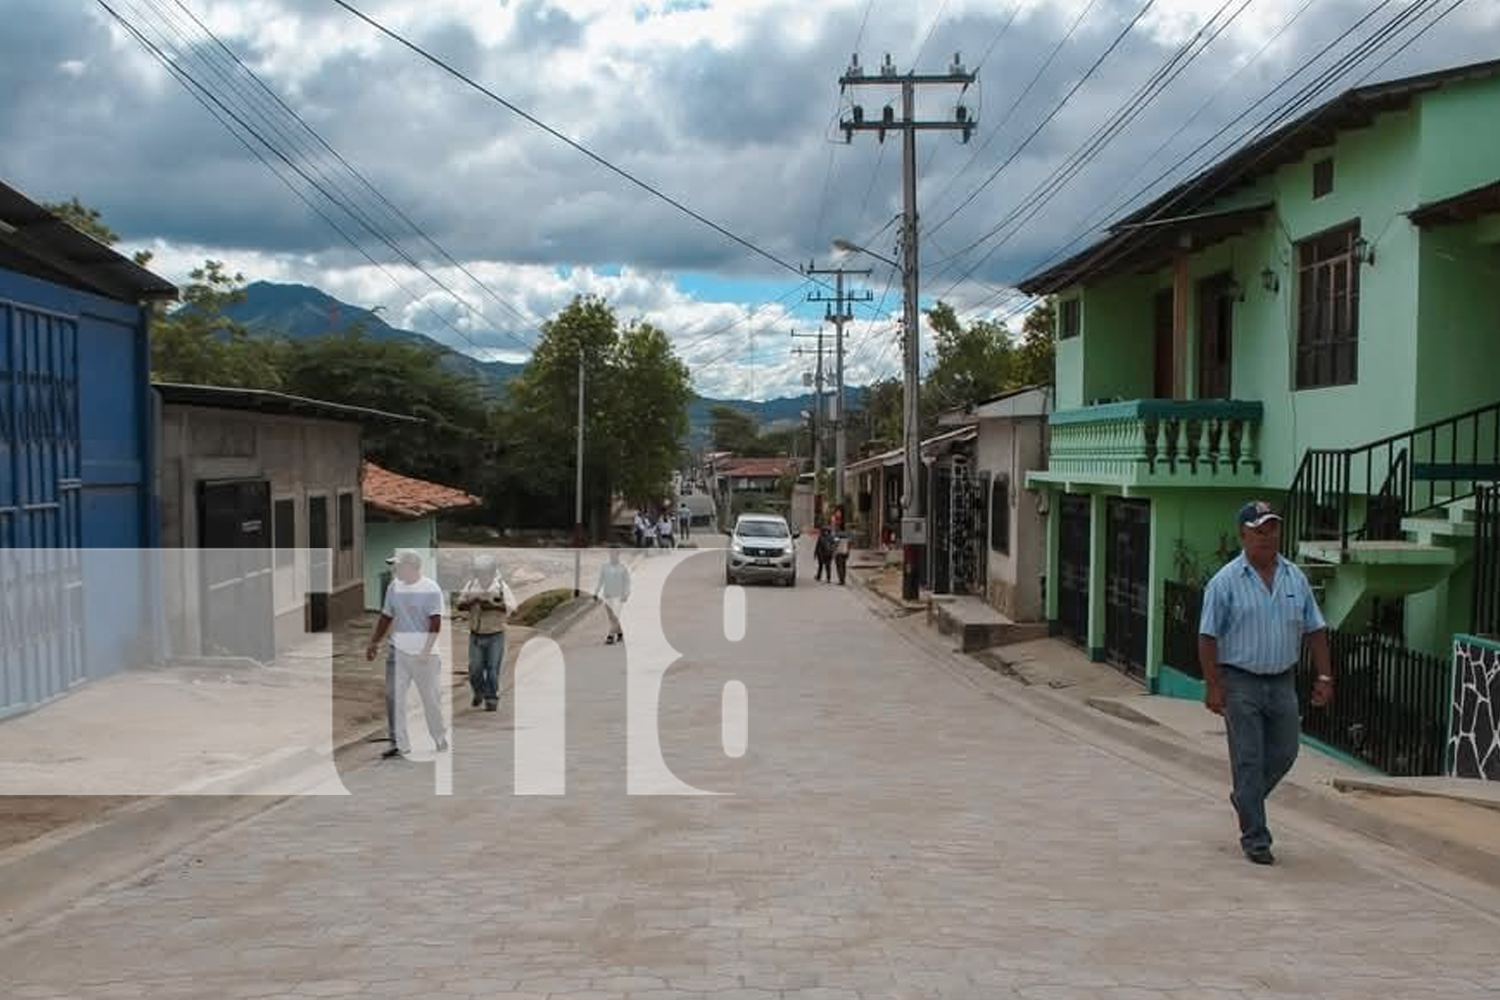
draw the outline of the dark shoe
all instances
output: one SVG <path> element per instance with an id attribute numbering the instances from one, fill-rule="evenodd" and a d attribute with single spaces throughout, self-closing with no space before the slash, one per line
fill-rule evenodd
<path id="1" fill-rule="evenodd" d="M 622 631 L 617 634 L 617 642 L 623 644 L 625 638 Z"/>
<path id="2" fill-rule="evenodd" d="M 616 642 L 614 634 L 611 634 L 606 638 L 605 643 L 607 645 L 612 645 Z"/>
<path id="3" fill-rule="evenodd" d="M 1246 849 L 1245 854 L 1248 860 L 1255 864 L 1269 866 L 1275 864 L 1275 859 L 1269 847 Z"/>
<path id="4" fill-rule="evenodd" d="M 398 747 L 393 746 L 382 753 L 382 759 L 390 759 L 404 757 L 404 752 Z"/>
<path id="5" fill-rule="evenodd" d="M 481 705 L 482 701 L 482 696 L 477 693 L 473 695 L 471 702 L 471 707 L 477 707 Z"/>
<path id="6" fill-rule="evenodd" d="M 441 753 L 447 752 L 449 749 L 449 743 L 444 739 L 436 741 L 436 752 Z"/>
<path id="7" fill-rule="evenodd" d="M 484 707 L 486 712 L 493 712 L 497 711 L 497 701 L 493 699 L 486 701 Z"/>

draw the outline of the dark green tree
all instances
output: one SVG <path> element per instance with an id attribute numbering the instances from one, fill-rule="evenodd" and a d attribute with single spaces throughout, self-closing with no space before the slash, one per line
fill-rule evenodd
<path id="1" fill-rule="evenodd" d="M 1022 326 L 1022 338 L 1015 351 L 1015 377 L 1020 385 L 1054 384 L 1056 307 L 1054 298 L 1047 298 L 1027 315 Z"/>

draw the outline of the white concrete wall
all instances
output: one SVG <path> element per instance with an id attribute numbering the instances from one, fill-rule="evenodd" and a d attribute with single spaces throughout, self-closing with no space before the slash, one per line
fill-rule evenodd
<path id="1" fill-rule="evenodd" d="M 994 476 L 1007 473 L 1009 477 L 1010 526 L 1009 553 L 997 552 L 986 543 L 988 551 L 988 601 L 1016 622 L 1040 621 L 1043 617 L 1041 577 L 1045 569 L 1046 523 L 1038 508 L 1039 494 L 1025 489 L 1026 471 L 1045 468 L 1044 449 L 1047 425 L 1044 417 L 981 420 L 975 449 L 979 470 Z"/>
<path id="2" fill-rule="evenodd" d="M 197 489 L 202 480 L 269 479 L 272 499 L 272 540 L 274 545 L 276 500 L 292 500 L 297 550 L 309 545 L 308 499 L 317 496 L 327 497 L 329 546 L 333 551 L 329 622 L 334 626 L 363 609 L 364 514 L 360 480 L 362 457 L 360 427 L 352 423 L 170 404 L 162 406 L 158 445 L 162 549 L 193 550 L 199 547 Z M 168 642 L 174 655 L 195 655 L 200 652 L 199 583 L 197 559 L 165 557 L 163 581 Z M 274 571 L 277 647 L 284 646 L 302 633 L 303 609 L 309 573 L 301 553 L 292 563 Z M 353 495 L 354 539 L 352 548 L 340 551 L 338 525 L 339 495 Z"/>

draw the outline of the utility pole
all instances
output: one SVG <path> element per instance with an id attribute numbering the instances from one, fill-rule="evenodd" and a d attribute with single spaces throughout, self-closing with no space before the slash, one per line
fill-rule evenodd
<path id="1" fill-rule="evenodd" d="M 807 296 L 809 302 L 833 303 L 824 321 L 835 324 L 835 414 L 834 418 L 835 444 L 835 478 L 833 492 L 833 503 L 836 508 L 844 504 L 844 486 L 846 462 L 846 405 L 844 379 L 844 325 L 854 319 L 848 308 L 852 302 L 868 302 L 874 297 L 868 290 L 858 294 L 845 294 L 844 275 L 868 276 L 872 271 L 841 268 L 821 269 L 810 263 L 803 273 L 812 276 L 834 276 L 836 284 L 834 297 L 830 298 L 819 293 Z"/>
<path id="2" fill-rule="evenodd" d="M 584 503 L 583 492 L 585 425 L 585 370 L 583 353 L 580 346 L 577 375 L 578 390 L 575 471 L 575 511 L 574 544 L 575 549 L 574 586 L 575 597 L 581 595 L 581 551 L 584 541 Z"/>
<path id="3" fill-rule="evenodd" d="M 818 512 L 817 498 L 821 495 L 818 486 L 818 481 L 824 470 L 822 445 L 824 436 L 823 429 L 825 390 L 824 366 L 823 362 L 825 353 L 824 334 L 821 326 L 816 334 L 803 334 L 791 333 L 793 338 L 816 339 L 816 373 L 813 379 L 814 391 L 813 430 L 814 500 L 815 517 Z M 792 354 L 801 355 L 813 352 L 803 348 L 794 348 Z"/>
<path id="4" fill-rule="evenodd" d="M 903 141 L 903 215 L 902 262 L 904 301 L 904 454 L 902 539 L 903 545 L 903 599 L 915 600 L 919 598 L 922 559 L 927 535 L 920 484 L 920 377 L 917 178 L 916 136 L 919 131 L 959 131 L 967 143 L 978 123 L 963 104 L 956 105 L 952 119 L 917 120 L 915 109 L 916 90 L 920 86 L 958 86 L 966 90 L 977 77 L 964 69 L 957 53 L 947 75 L 898 74 L 888 53 L 878 76 L 865 77 L 855 53 L 848 70 L 840 79 L 841 89 L 856 86 L 900 86 L 902 113 L 898 121 L 892 105 L 886 104 L 879 121 L 866 121 L 862 105 L 853 105 L 851 117 L 839 123 L 849 143 L 855 131 L 876 131 L 882 143 L 887 132 L 900 131 Z"/>

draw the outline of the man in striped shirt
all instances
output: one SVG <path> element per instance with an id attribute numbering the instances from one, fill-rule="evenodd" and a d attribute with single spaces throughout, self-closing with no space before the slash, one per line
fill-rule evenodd
<path id="1" fill-rule="evenodd" d="M 1279 554 L 1282 520 L 1269 504 L 1258 500 L 1241 507 L 1238 517 L 1242 553 L 1215 574 L 1205 590 L 1200 626 L 1199 659 L 1206 685 L 1205 704 L 1209 710 L 1225 718 L 1233 784 L 1231 799 L 1239 820 L 1242 850 L 1252 863 L 1267 865 L 1274 863 L 1264 801 L 1293 765 L 1298 753 L 1300 718 L 1295 682 L 1304 636 L 1310 645 L 1317 674 L 1311 702 L 1317 707 L 1330 703 L 1334 691 L 1326 624 L 1304 573 Z"/>

